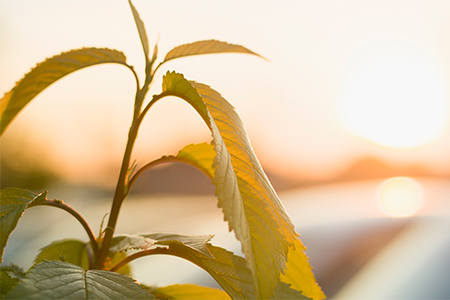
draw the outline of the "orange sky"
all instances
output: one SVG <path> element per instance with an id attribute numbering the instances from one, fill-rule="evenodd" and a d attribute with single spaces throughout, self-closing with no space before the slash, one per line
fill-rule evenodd
<path id="1" fill-rule="evenodd" d="M 205 1 L 184 2 L 134 1 L 135 5 L 147 28 L 151 48 L 159 37 L 160 57 L 176 45 L 204 39 L 216 39 L 243 45 L 268 58 L 270 62 L 252 56 L 232 54 L 185 58 L 168 63 L 163 71 L 176 69 L 190 79 L 208 84 L 223 94 L 236 108 L 244 122 L 255 150 L 263 165 L 272 171 L 305 178 L 329 177 L 344 169 L 354 160 L 369 155 L 397 164 L 419 164 L 439 172 L 450 170 L 449 108 L 450 45 L 448 41 L 450 20 L 450 2 L 444 1 L 388 1 L 297 2 L 293 1 L 236 1 L 220 3 Z M 121 66 L 105 65 L 83 70 L 64 78 L 37 97 L 15 120 L 3 137 L 5 144 L 16 134 L 38 148 L 44 146 L 48 157 L 73 180 L 114 177 L 121 159 L 132 111 L 135 84 L 130 72 Z M 23 1 L 1 0 L 0 5 L 0 93 L 6 92 L 34 65 L 46 58 L 70 49 L 90 46 L 114 48 L 123 51 L 141 76 L 143 72 L 143 56 L 134 23 L 126 1 Z M 374 96 L 375 103 L 389 105 L 397 101 L 395 97 L 384 104 L 381 100 L 397 94 L 407 103 L 417 106 L 425 101 L 442 113 L 423 119 L 421 114 L 411 116 L 424 124 L 442 118 L 437 128 L 426 134 L 436 136 L 424 145 L 405 149 L 394 149 L 374 143 L 362 129 L 368 126 L 362 122 L 347 129 L 342 114 L 342 104 L 349 100 L 347 92 L 358 95 L 363 107 L 368 107 L 366 91 L 376 92 L 381 89 L 389 92 Z M 136 151 L 137 162 L 142 164 L 161 155 L 174 153 L 187 143 L 211 140 L 206 128 L 188 105 L 174 99 L 168 99 L 154 108 L 143 125 Z M 375 76 L 373 64 L 389 66 L 379 72 L 398 73 L 390 93 L 385 83 Z M 358 78 L 365 78 L 375 86 L 365 87 Z M 159 80 L 148 95 L 157 94 L 160 84 Z M 387 123 L 385 119 L 377 126 L 376 119 L 370 122 L 376 129 Z M 405 62 L 400 69 L 391 69 L 399 61 Z M 407 77 L 412 73 L 426 74 L 421 77 Z"/>

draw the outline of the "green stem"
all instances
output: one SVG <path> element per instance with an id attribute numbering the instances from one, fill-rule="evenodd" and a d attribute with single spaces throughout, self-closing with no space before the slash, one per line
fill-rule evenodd
<path id="1" fill-rule="evenodd" d="M 128 139 L 119 175 L 109 217 L 108 224 L 105 230 L 105 233 L 100 252 L 99 258 L 97 262 L 96 268 L 103 269 L 108 255 L 109 249 L 116 226 L 121 206 L 125 198 L 128 194 L 127 176 L 130 165 L 131 157 L 133 149 L 137 136 L 140 125 L 143 119 L 142 113 L 140 113 L 143 101 L 151 83 L 153 76 L 148 76 L 142 89 L 138 88 L 135 97 L 135 104 L 132 124 L 129 131 Z M 149 102 L 149 106 L 151 106 Z"/>
<path id="2" fill-rule="evenodd" d="M 122 163 L 121 169 L 116 187 L 107 227 L 106 227 L 105 231 L 105 235 L 103 240 L 99 258 L 96 267 L 99 269 L 103 269 L 108 255 L 109 249 L 116 226 L 121 206 L 127 194 L 126 185 L 126 178 L 130 163 L 131 156 L 133 147 L 137 136 L 139 125 L 137 122 L 133 122 L 133 124 L 130 129 L 129 134 L 128 140 Z"/>
<path id="3" fill-rule="evenodd" d="M 74 208 L 60 200 L 52 200 L 44 199 L 46 200 L 36 201 L 31 203 L 28 208 L 32 207 L 41 206 L 51 206 L 59 208 L 67 212 L 73 216 L 78 220 L 85 230 L 88 235 L 95 258 L 98 260 L 99 250 L 95 235 L 92 229 L 84 217 L 77 211 Z"/>

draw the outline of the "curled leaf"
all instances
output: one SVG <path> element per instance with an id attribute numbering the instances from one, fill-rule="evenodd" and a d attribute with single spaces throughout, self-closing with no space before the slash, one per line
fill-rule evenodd
<path id="1" fill-rule="evenodd" d="M 17 188 L 8 188 L 0 191 L 0 239 L 1 243 L 0 262 L 3 261 L 4 248 L 11 233 L 15 228 L 24 211 L 33 200 L 38 195 L 28 190 L 21 189 Z"/>
<path id="2" fill-rule="evenodd" d="M 181 45 L 176 47 L 167 53 L 164 59 L 163 63 L 164 63 L 173 59 L 189 56 L 206 54 L 225 53 L 243 53 L 255 55 L 264 58 L 256 53 L 242 46 L 228 43 L 216 40 L 205 40 L 203 41 L 199 41 L 192 43 Z"/>
<path id="3" fill-rule="evenodd" d="M 84 49 L 72 50 L 52 57 L 39 64 L 22 78 L 11 91 L 7 92 L 0 101 L 0 135 L 2 135 L 6 128 L 19 112 L 35 97 L 46 88 L 56 81 L 69 74 L 80 69 L 91 66 L 104 63 L 117 63 L 126 65 L 126 59 L 123 53 L 118 51 L 104 48 L 82 48 Z"/>
<path id="4" fill-rule="evenodd" d="M 255 287 L 260 298 L 270 298 L 280 279 L 280 274 L 284 272 L 288 249 L 293 247 L 298 235 L 295 231 L 294 226 L 259 163 L 254 153 L 244 128 L 242 122 L 232 106 L 218 93 L 209 87 L 199 83 L 187 81 L 181 73 L 169 72 L 163 77 L 163 93 L 180 97 L 193 106 L 205 121 L 212 133 L 214 139 L 213 143 L 216 154 L 213 165 L 215 170 L 213 182 L 216 186 L 216 194 L 219 200 L 218 204 L 223 210 L 225 219 L 229 224 L 229 229 L 234 231 L 241 244 L 253 277 Z"/>

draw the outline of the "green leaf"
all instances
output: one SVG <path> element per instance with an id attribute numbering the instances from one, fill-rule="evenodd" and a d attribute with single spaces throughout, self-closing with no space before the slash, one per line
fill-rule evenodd
<path id="1" fill-rule="evenodd" d="M 206 244 L 212 239 L 214 235 L 204 235 L 198 236 L 188 235 L 184 235 L 169 233 L 154 233 L 152 234 L 144 235 L 144 237 L 150 238 L 158 241 L 154 244 L 160 245 L 164 245 L 168 246 L 176 244 L 178 245 L 182 245 L 193 251 L 200 253 L 208 257 L 212 258 L 214 257 L 209 250 Z"/>
<path id="2" fill-rule="evenodd" d="M 288 257 L 285 274 L 281 274 L 281 281 L 286 283 L 291 284 L 291 288 L 302 292 L 302 294 L 312 299 L 316 300 L 325 299 L 326 297 L 320 287 L 316 282 L 312 269 L 308 261 L 308 258 L 304 252 L 306 249 L 302 243 L 298 238 L 295 244 L 295 248 L 290 248 L 288 253 Z"/>
<path id="3" fill-rule="evenodd" d="M 253 151 L 241 120 L 231 105 L 218 93 L 209 87 L 199 83 L 187 81 L 182 75 L 174 72 L 168 72 L 163 79 L 163 94 L 181 97 L 192 105 L 202 117 L 211 130 L 214 139 L 213 143 L 216 154 L 213 166 L 215 170 L 213 182 L 216 186 L 216 194 L 219 200 L 219 206 L 223 209 L 225 220 L 229 222 L 229 229 L 234 230 L 237 238 L 241 243 L 257 290 L 260 298 L 270 298 L 280 279 L 280 274 L 284 272 L 288 249 L 294 245 L 298 235 L 295 231 L 294 226 L 259 163 Z"/>
<path id="4" fill-rule="evenodd" d="M 127 257 L 126 253 L 122 252 L 117 252 L 112 255 L 112 259 L 110 255 L 110 257 L 108 257 L 107 263 L 107 267 L 110 268 L 113 266 L 114 266 L 120 262 Z M 126 275 L 131 277 L 132 276 L 132 272 L 131 268 L 129 264 L 123 266 L 119 269 L 116 272 L 120 274 Z"/>
<path id="5" fill-rule="evenodd" d="M 212 179 L 214 176 L 214 167 L 213 169 L 214 158 L 216 157 L 216 153 L 213 145 L 206 143 L 201 143 L 199 144 L 191 144 L 186 146 L 179 151 L 176 157 L 181 160 L 195 166 L 196 167 L 201 170 L 206 174 Z"/>
<path id="6" fill-rule="evenodd" d="M 9 275 L 8 272 L 1 270 L 0 273 L 0 297 L 2 297 L 7 293 L 9 292 L 18 284 L 19 280 L 18 278 L 14 278 Z"/>
<path id="7" fill-rule="evenodd" d="M 26 278 L 21 280 L 14 290 L 6 295 L 5 299 L 131 299 L 154 299 L 153 296 L 139 285 L 132 279 L 126 276 L 112 272 L 100 270 L 93 270 L 85 271 L 81 267 L 68 263 L 56 261 L 46 261 L 37 265 L 27 274 Z"/>
<path id="8" fill-rule="evenodd" d="M 146 250 L 152 246 L 159 245 L 169 246 L 173 244 L 181 244 L 190 249 L 198 252 L 210 257 L 213 257 L 206 246 L 213 236 L 214 235 L 203 235 L 199 236 L 175 234 L 171 233 L 152 233 L 154 234 L 134 235 L 127 235 L 117 236 L 113 238 L 110 249 L 110 252 L 126 251 L 131 249 L 136 250 Z"/>
<path id="9" fill-rule="evenodd" d="M 3 261 L 4 248 L 11 233 L 15 228 L 24 211 L 37 195 L 31 191 L 17 188 L 7 188 L 0 191 L 0 239 L 1 243 L 0 262 Z"/>
<path id="10" fill-rule="evenodd" d="M 126 59 L 123 53 L 115 50 L 95 48 L 82 48 L 84 49 L 72 50 L 50 58 L 39 64 L 21 79 L 12 90 L 5 94 L 0 101 L 0 135 L 2 135 L 6 128 L 21 110 L 36 96 L 47 87 L 61 78 L 73 72 L 86 67 L 104 63 L 117 63 L 126 65 Z"/>
<path id="11" fill-rule="evenodd" d="M 64 240 L 62 241 L 57 241 L 42 249 L 39 255 L 35 258 L 35 263 L 39 263 L 45 260 L 61 260 L 68 263 L 74 264 L 81 267 L 85 270 L 89 270 L 89 257 L 87 248 L 88 244 L 82 241 L 76 240 Z"/>
<path id="12" fill-rule="evenodd" d="M 146 74 L 148 75 L 150 72 L 149 65 L 150 67 L 149 50 L 149 43 L 144 24 L 141 19 L 137 11 L 130 0 L 128 0 L 129 4 L 132 11 L 133 17 L 135 21 L 136 25 L 143 48 L 144 54 L 145 54 L 146 64 Z"/>
<path id="13" fill-rule="evenodd" d="M 3 299 L 4 295 L 11 291 L 18 283 L 19 282 L 19 278 L 24 278 L 25 274 L 21 268 L 13 264 L 8 264 L 10 265 L 1 265 L 0 268 L 0 299 Z"/>
<path id="14" fill-rule="evenodd" d="M 189 300 L 209 300 L 213 299 L 220 300 L 231 300 L 228 294 L 224 291 L 212 288 L 200 286 L 189 284 L 185 284 L 181 285 L 178 284 L 169 286 L 157 288 L 152 291 L 152 294 L 157 297 L 166 299 Z"/>
<path id="15" fill-rule="evenodd" d="M 178 256 L 190 261 L 203 269 L 210 274 L 221 287 L 230 295 L 232 299 L 256 299 L 256 295 L 254 287 L 251 273 L 247 266 L 245 259 L 230 252 L 222 248 L 207 244 L 207 249 L 212 255 L 208 256 L 201 253 L 180 243 L 169 244 L 169 254 Z"/>
<path id="16" fill-rule="evenodd" d="M 163 63 L 177 58 L 189 56 L 206 54 L 225 53 L 245 53 L 255 55 L 264 58 L 256 53 L 242 46 L 238 45 L 230 44 L 225 42 L 214 40 L 205 40 L 203 41 L 198 41 L 193 43 L 181 45 L 176 47 L 167 53 L 164 59 Z"/>
<path id="17" fill-rule="evenodd" d="M 112 240 L 111 245 L 109 251 L 113 253 L 125 251 L 130 250 L 146 250 L 150 247 L 155 244 L 156 240 L 139 235 L 122 235 L 120 236 L 115 236 Z"/>

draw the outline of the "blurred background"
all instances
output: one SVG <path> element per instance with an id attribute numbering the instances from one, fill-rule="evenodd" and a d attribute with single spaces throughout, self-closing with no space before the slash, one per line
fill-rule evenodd
<path id="1" fill-rule="evenodd" d="M 242 54 L 208 55 L 178 59 L 164 65 L 159 76 L 172 69 L 184 74 L 186 78 L 210 85 L 235 106 L 247 130 L 256 154 L 301 234 L 319 283 L 329 297 L 351 299 L 450 298 L 444 278 L 448 278 L 450 241 L 445 232 L 450 211 L 450 90 L 450 1 L 349 1 L 230 1 L 223 3 L 204 1 L 139 1 L 134 3 L 146 26 L 151 48 L 158 42 L 160 60 L 174 46 L 199 40 L 214 39 L 243 45 L 269 60 Z M 57 82 L 33 100 L 12 123 L 1 139 L 1 185 L 28 188 L 37 192 L 49 189 L 50 198 L 61 198 L 84 213 L 95 229 L 108 209 L 108 200 L 112 197 L 131 120 L 135 87 L 133 75 L 125 68 L 117 65 L 101 65 L 76 72 Z M 36 64 L 61 52 L 84 47 L 105 47 L 123 51 L 143 81 L 144 59 L 139 39 L 127 1 L 21 1 L 1 0 L 0 5 L 0 94 L 7 92 Z M 174 164 L 149 170 L 137 181 L 118 228 L 128 233 L 164 230 L 200 234 L 219 232 L 213 242 L 239 250 L 215 206 L 214 189 L 206 177 L 189 166 Z M 157 104 L 143 123 L 133 157 L 140 166 L 163 155 L 174 154 L 186 144 L 212 140 L 210 133 L 192 108 L 182 101 L 170 98 Z M 22 265 L 29 266 L 38 249 L 56 238 L 64 238 L 63 230 L 44 224 L 31 233 L 22 225 L 35 222 L 41 207 L 25 215 L 6 250 L 5 261 L 18 261 L 20 250 L 32 251 Z M 144 283 L 153 283 L 147 267 L 142 261 L 136 268 L 136 277 Z M 67 222 L 65 214 L 50 211 L 47 222 Z M 135 219 L 145 205 L 140 224 L 129 225 L 127 218 Z M 167 282 L 158 275 L 159 284 L 184 281 L 171 274 Z M 159 93 L 161 83 L 158 79 L 148 96 Z M 207 221 L 198 222 L 199 211 Z M 30 234 L 41 237 L 30 240 Z"/>

